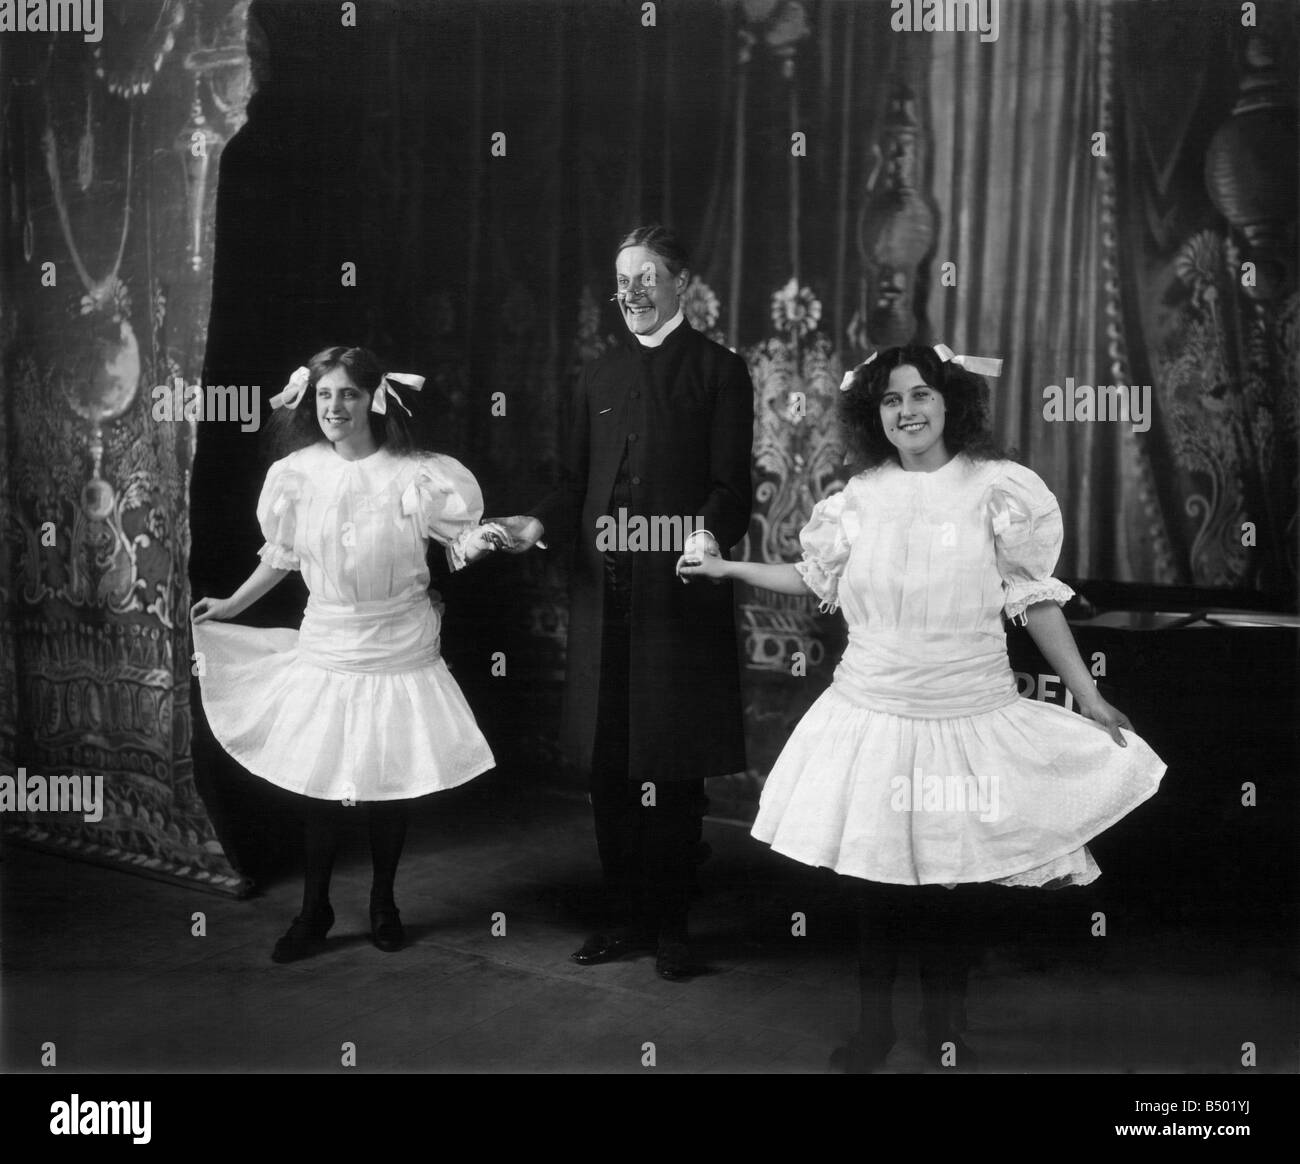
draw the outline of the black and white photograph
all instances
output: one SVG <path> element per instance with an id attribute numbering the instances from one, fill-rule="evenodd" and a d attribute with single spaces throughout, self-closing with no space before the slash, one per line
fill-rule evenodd
<path id="1" fill-rule="evenodd" d="M 1270 1118 L 1270 1085 L 1300 1072 L 1300 700 L 1300 290 L 1297 285 L 1299 7 L 1277 0 L 0 0 L 0 1071 L 23 1091 L 24 1142 L 171 1143 L 174 1124 L 296 1075 L 323 1078 L 319 1100 L 257 1100 L 324 1146 L 329 1097 L 362 1075 L 393 1082 L 418 1106 L 416 1076 L 871 1074 L 865 1100 L 933 1120 L 931 1075 L 958 1105 L 1011 1077 L 1057 1098 L 1061 1130 L 1086 1140 L 1248 1138 Z M 374 1110 L 373 1144 L 391 1144 L 398 1117 Z"/>

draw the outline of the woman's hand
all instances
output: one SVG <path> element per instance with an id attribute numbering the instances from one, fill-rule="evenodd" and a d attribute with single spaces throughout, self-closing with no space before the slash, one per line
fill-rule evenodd
<path id="1" fill-rule="evenodd" d="M 1125 715 L 1106 701 L 1098 694 L 1087 702 L 1080 705 L 1080 709 L 1084 715 L 1105 729 L 1119 746 L 1126 747 L 1127 745 L 1120 732 L 1120 727 L 1132 731 L 1132 725 Z"/>
<path id="2" fill-rule="evenodd" d="M 495 522 L 487 522 L 476 527 L 467 539 L 466 548 L 466 561 L 474 561 L 498 549 L 510 550 L 512 541 L 510 533 L 501 525 Z"/>
<path id="3" fill-rule="evenodd" d="M 728 563 L 718 555 L 691 551 L 680 556 L 675 567 L 676 574 L 685 583 L 696 577 L 707 577 L 717 583 L 727 576 Z"/>
<path id="4" fill-rule="evenodd" d="M 191 607 L 191 618 L 194 623 L 205 622 L 211 620 L 226 620 L 238 613 L 233 607 L 232 599 L 224 599 L 204 597 Z"/>

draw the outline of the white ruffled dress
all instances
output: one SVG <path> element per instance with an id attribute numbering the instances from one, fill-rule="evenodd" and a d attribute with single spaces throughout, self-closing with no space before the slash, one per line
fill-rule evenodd
<path id="1" fill-rule="evenodd" d="M 800 536 L 805 558 L 796 567 L 825 610 L 842 609 L 849 629 L 848 646 L 830 685 L 800 721 L 765 783 L 752 835 L 794 860 L 877 882 L 912 885 L 987 882 L 1025 886 L 1087 884 L 1101 872 L 1084 844 L 1155 793 L 1166 766 L 1140 737 L 1124 730 L 1125 748 L 1079 713 L 1019 696 L 1007 654 L 1002 615 L 1021 620 L 1027 607 L 1042 600 L 1067 601 L 1074 591 L 1052 576 L 1062 542 L 1061 514 L 1055 498 L 1035 472 L 1007 461 L 977 462 L 959 454 L 936 472 L 906 471 L 893 461 L 853 477 L 841 492 L 818 503 Z"/>
<path id="2" fill-rule="evenodd" d="M 495 761 L 466 701 L 440 654 L 441 601 L 430 591 L 426 552 L 429 537 L 444 545 L 453 570 L 465 566 L 464 544 L 484 512 L 481 492 L 472 474 L 454 458 L 439 455 L 397 456 L 382 448 L 361 460 L 347 461 L 322 441 L 272 464 L 256 512 L 266 542 L 258 555 L 273 568 L 301 570 L 310 595 L 300 629 L 257 629 L 209 620 L 192 626 L 204 710 L 216 739 L 245 769 L 285 789 L 317 799 L 367 801 L 406 799 L 457 786 L 493 767 Z"/>

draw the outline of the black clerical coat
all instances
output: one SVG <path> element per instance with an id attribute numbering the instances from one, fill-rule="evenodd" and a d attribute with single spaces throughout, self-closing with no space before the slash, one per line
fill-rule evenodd
<path id="1" fill-rule="evenodd" d="M 635 782 L 692 779 L 742 771 L 746 768 L 732 584 L 699 579 L 685 585 L 673 572 L 680 551 L 662 537 L 672 525 L 684 530 L 688 519 L 713 533 L 724 554 L 744 536 L 750 519 L 753 388 L 744 360 L 682 322 L 657 348 L 643 348 L 629 333 L 622 344 L 584 367 L 576 388 L 558 488 L 532 511 L 543 522 L 551 551 L 574 549 L 562 738 L 565 757 L 583 772 L 590 772 L 600 687 L 606 537 L 627 530 L 632 574 L 629 779 Z M 631 507 L 624 524 L 611 508 L 611 495 L 625 450 Z M 658 521 L 657 548 L 637 549 L 635 538 L 657 518 L 683 521 Z"/>

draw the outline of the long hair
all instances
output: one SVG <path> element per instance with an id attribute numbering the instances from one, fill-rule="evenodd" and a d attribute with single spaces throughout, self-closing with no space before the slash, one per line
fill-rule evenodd
<path id="1" fill-rule="evenodd" d="M 880 404 L 894 369 L 909 365 L 915 367 L 926 383 L 940 393 L 946 406 L 942 438 L 949 453 L 963 453 L 975 460 L 1015 459 L 1015 450 L 1003 450 L 995 441 L 991 427 L 988 386 L 984 378 L 953 362 L 942 360 L 932 348 L 918 345 L 889 348 L 856 370 L 849 387 L 838 396 L 838 420 L 851 457 L 871 468 L 891 459 L 899 463 L 899 452 L 886 436 L 880 417 Z"/>
<path id="2" fill-rule="evenodd" d="M 309 372 L 308 385 L 298 405 L 274 410 L 265 429 L 272 459 L 280 459 L 298 450 L 326 440 L 316 417 L 315 389 L 319 380 L 331 371 L 342 369 L 356 387 L 372 398 L 386 370 L 372 351 L 361 347 L 331 346 L 315 354 L 306 365 Z M 399 455 L 434 451 L 428 436 L 428 425 L 422 417 L 419 394 L 398 387 L 396 391 L 414 416 L 410 417 L 390 397 L 386 414 L 367 412 L 375 444 Z"/>

